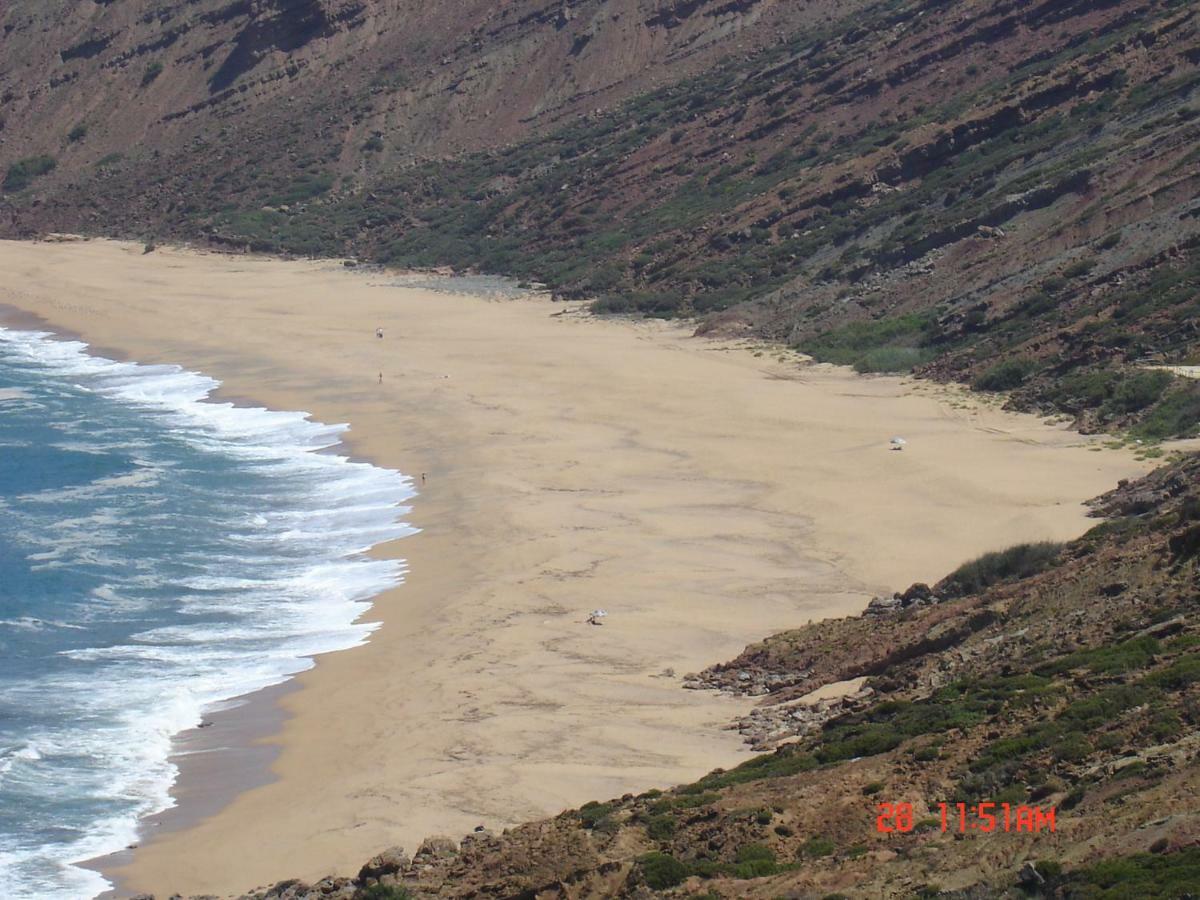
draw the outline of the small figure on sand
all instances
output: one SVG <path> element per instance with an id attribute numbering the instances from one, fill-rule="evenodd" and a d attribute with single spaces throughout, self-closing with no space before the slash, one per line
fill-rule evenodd
<path id="1" fill-rule="evenodd" d="M 377 327 L 375 334 L 378 339 L 383 339 L 384 335 L 383 329 L 381 327 Z"/>
<path id="2" fill-rule="evenodd" d="M 422 472 L 420 478 L 421 476 L 421 483 L 424 485 L 426 482 L 426 473 Z"/>
<path id="3" fill-rule="evenodd" d="M 604 624 L 599 620 L 608 615 L 608 613 L 603 609 L 594 609 L 588 616 L 586 620 L 587 624 L 594 625 L 600 625 Z"/>
<path id="4" fill-rule="evenodd" d="M 383 380 L 382 372 L 380 372 L 378 376 L 378 381 L 381 385 Z"/>
<path id="5" fill-rule="evenodd" d="M 901 451 L 907 443 L 905 439 L 901 437 L 893 437 L 890 442 L 892 451 Z"/>

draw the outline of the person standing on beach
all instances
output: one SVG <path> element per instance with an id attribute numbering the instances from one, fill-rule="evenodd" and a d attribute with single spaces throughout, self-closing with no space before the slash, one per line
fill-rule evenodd
<path id="1" fill-rule="evenodd" d="M 384 335 L 383 329 L 381 327 L 377 327 L 376 332 L 376 337 L 379 339 L 383 339 Z"/>

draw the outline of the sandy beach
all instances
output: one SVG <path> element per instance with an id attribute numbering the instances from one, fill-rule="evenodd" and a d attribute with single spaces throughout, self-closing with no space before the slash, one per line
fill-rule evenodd
<path id="1" fill-rule="evenodd" d="M 748 756 L 737 734 L 722 727 L 753 703 L 680 688 L 682 675 L 735 656 L 746 643 L 813 619 L 858 613 L 873 595 L 936 579 L 975 554 L 1027 540 L 1071 538 L 1093 525 L 1081 503 L 1153 465 L 1031 416 L 1005 413 L 958 390 L 810 365 L 780 349 L 695 338 L 680 324 L 600 320 L 540 296 L 499 301 L 395 285 L 396 277 L 324 261 L 283 261 L 88 240 L 68 243 L 0 243 L 0 303 L 40 317 L 52 328 L 79 334 L 100 352 L 144 362 L 174 362 L 223 380 L 222 396 L 350 424 L 349 452 L 418 479 L 411 522 L 422 532 L 374 551 L 408 559 L 408 582 L 378 599 L 371 615 L 384 623 L 365 647 L 330 655 L 270 700 L 284 715 L 264 718 L 271 777 L 223 778 L 243 789 L 221 808 L 158 830 L 114 870 L 124 892 L 229 894 L 286 878 L 353 873 L 373 852 L 396 843 L 412 852 L 427 834 L 463 835 L 479 823 L 495 829 L 579 804 L 688 780 Z M 262 754 L 231 754 L 206 766 L 263 765 Z M 583 623 L 595 606 L 610 611 L 602 628 Z M 204 793 L 204 774 L 188 774 L 189 792 Z M 908 440 L 902 453 L 888 449 L 893 434 Z"/>

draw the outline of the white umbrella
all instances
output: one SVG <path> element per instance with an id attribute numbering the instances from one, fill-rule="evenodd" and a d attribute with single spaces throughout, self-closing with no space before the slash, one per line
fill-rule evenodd
<path id="1" fill-rule="evenodd" d="M 893 446 L 900 447 L 904 446 L 907 442 L 904 438 L 900 437 L 892 437 L 890 442 Z"/>

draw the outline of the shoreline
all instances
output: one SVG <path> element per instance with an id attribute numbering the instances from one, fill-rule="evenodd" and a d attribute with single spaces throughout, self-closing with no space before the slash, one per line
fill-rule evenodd
<path id="1" fill-rule="evenodd" d="M 129 891 L 230 893 L 284 878 L 353 873 L 374 851 L 441 832 L 460 836 L 479 822 L 500 827 L 587 801 L 684 780 L 750 756 L 738 736 L 721 729 L 755 701 L 679 690 L 680 676 L 737 654 L 745 644 L 809 619 L 858 613 L 874 593 L 939 576 L 959 562 L 1008 540 L 1074 536 L 1088 527 L 1081 501 L 1151 466 L 1123 451 L 1087 452 L 1101 441 L 979 406 L 965 413 L 902 383 L 758 357 L 735 342 L 691 338 L 677 325 L 604 321 L 558 314 L 571 307 L 532 297 L 501 302 L 373 284 L 388 273 L 356 273 L 322 262 L 286 262 L 171 249 L 142 257 L 140 246 L 90 240 L 76 244 L 0 244 L 22 297 L 0 288 L 0 299 L 141 362 L 173 362 L 223 380 L 217 399 L 248 396 L 271 408 L 305 409 L 318 421 L 352 423 L 342 445 L 351 456 L 429 479 L 408 518 L 424 532 L 403 539 L 407 583 L 376 597 L 366 619 L 384 623 L 363 648 L 322 656 L 277 702 L 283 718 L 270 740 L 272 781 L 239 792 L 217 812 L 143 842 L 128 864 L 102 867 Z M 578 615 L 599 605 L 613 613 L 602 630 L 580 625 Z M 887 453 L 887 439 L 899 431 L 911 441 L 904 454 Z M 943 463 L 966 458 L 976 470 L 951 474 Z M 387 322 L 388 339 L 374 343 L 375 322 Z M 255 859 L 231 858 L 255 839 Z"/>
<path id="2" fill-rule="evenodd" d="M 122 877 L 113 873 L 132 864 L 137 847 L 157 836 L 182 831 L 220 812 L 240 793 L 273 782 L 271 767 L 280 750 L 268 740 L 282 728 L 286 715 L 282 698 L 299 688 L 294 675 L 285 682 L 225 701 L 236 705 L 207 714 L 204 725 L 178 733 L 173 738 L 172 761 L 179 771 L 170 792 L 175 806 L 139 818 L 140 843 L 129 849 L 79 863 L 80 867 L 95 870 L 113 883 L 113 887 L 99 896 L 96 900 L 110 900 L 135 893 L 124 888 Z"/>
<path id="3" fill-rule="evenodd" d="M 298 687 L 294 679 L 302 670 L 277 683 L 218 699 L 203 711 L 198 724 L 173 734 L 169 760 L 178 773 L 169 786 L 171 805 L 140 815 L 136 820 L 138 838 L 130 847 L 75 863 L 80 868 L 96 871 L 115 883 L 98 897 L 109 898 L 128 894 L 111 870 L 129 864 L 139 843 L 160 834 L 183 830 L 219 812 L 238 794 L 275 780 L 269 768 L 279 749 L 267 740 L 281 729 L 286 714 L 280 700 Z M 0 328 L 45 337 L 49 342 L 83 343 L 81 334 L 51 325 L 44 316 L 0 303 Z M 401 576 L 407 567 L 401 551 L 404 536 L 383 541 L 361 552 L 364 557 L 399 560 Z M 245 396 L 230 396 L 218 388 L 199 401 L 251 411 L 265 406 Z M 94 359 L 137 366 L 125 352 L 88 344 L 85 355 Z M 371 464 L 348 453 L 346 445 L 342 441 L 312 452 L 316 455 L 331 455 L 350 463 Z M 314 664 L 318 657 L 352 647 L 343 647 L 300 658 Z M 408 504 L 395 507 L 395 521 L 407 514 Z M 368 610 L 358 621 L 373 621 Z M 395 473 L 411 484 L 411 478 Z"/>

